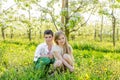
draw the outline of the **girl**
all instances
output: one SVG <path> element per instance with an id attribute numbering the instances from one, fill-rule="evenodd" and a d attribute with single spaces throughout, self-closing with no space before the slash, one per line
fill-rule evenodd
<path id="1" fill-rule="evenodd" d="M 59 31 L 55 33 L 55 37 L 54 40 L 56 44 L 53 48 L 53 53 L 55 60 L 54 66 L 55 68 L 60 67 L 64 66 L 63 65 L 69 69 L 71 73 L 72 72 L 74 71 L 74 65 L 73 67 L 74 61 L 73 63 L 74 60 L 72 52 L 72 48 L 68 43 L 67 39 L 65 35 L 62 31 Z"/>

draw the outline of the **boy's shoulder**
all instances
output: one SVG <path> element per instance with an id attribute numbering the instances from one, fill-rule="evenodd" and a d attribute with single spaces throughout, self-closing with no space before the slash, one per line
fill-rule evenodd
<path id="1" fill-rule="evenodd" d="M 41 43 L 36 47 L 42 47 L 46 46 L 46 43 Z"/>

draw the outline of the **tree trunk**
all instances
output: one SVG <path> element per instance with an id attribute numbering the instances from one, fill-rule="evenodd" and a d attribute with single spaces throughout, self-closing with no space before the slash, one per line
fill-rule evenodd
<path id="1" fill-rule="evenodd" d="M 34 34 L 35 38 L 37 34 L 37 31 L 34 32 L 35 36 Z"/>
<path id="2" fill-rule="evenodd" d="M 1 27 L 2 36 L 3 40 L 5 40 L 5 36 L 4 27 Z"/>
<path id="3" fill-rule="evenodd" d="M 117 41 L 119 41 L 119 29 L 117 27 Z"/>
<path id="4" fill-rule="evenodd" d="M 97 32 L 95 27 L 94 38 L 95 41 L 96 39 L 96 34 Z"/>
<path id="5" fill-rule="evenodd" d="M 113 9 L 112 12 L 112 21 L 113 33 L 113 46 L 117 45 L 115 43 L 115 28 L 116 20 L 113 13 Z"/>
<path id="6" fill-rule="evenodd" d="M 39 35 L 40 39 L 42 38 L 42 34 L 41 30 L 39 31 L 40 37 Z"/>
<path id="7" fill-rule="evenodd" d="M 61 9 L 62 11 L 65 7 L 65 0 L 62 0 L 62 9 Z M 64 26 L 64 17 L 65 16 L 61 15 L 61 22 Z M 63 27 L 61 27 L 62 32 L 63 31 Z"/>
<path id="8" fill-rule="evenodd" d="M 28 33 L 29 41 L 33 40 L 32 39 L 31 34 L 31 25 L 29 24 L 28 23 L 29 27 Z M 31 24 L 31 20 L 30 11 L 30 5 L 29 7 L 29 12 L 28 10 L 29 14 L 29 20 Z"/>
<path id="9" fill-rule="evenodd" d="M 68 41 L 69 39 L 69 29 L 67 28 L 65 28 L 65 34 L 67 38 Z"/>
<path id="10" fill-rule="evenodd" d="M 12 39 L 13 37 L 13 28 L 11 28 L 10 38 Z"/>
<path id="11" fill-rule="evenodd" d="M 65 18 L 65 34 L 68 40 L 69 40 L 69 29 L 67 25 L 67 24 L 69 20 L 68 13 L 68 0 L 65 0 L 65 7 L 67 10 L 67 12 Z"/>
<path id="12" fill-rule="evenodd" d="M 29 30 L 28 30 L 28 37 L 30 42 L 33 39 L 31 38 L 31 29 L 29 28 Z M 29 26 L 30 27 L 30 26 Z"/>
<path id="13" fill-rule="evenodd" d="M 102 41 L 102 37 L 103 25 L 103 16 L 102 14 L 101 21 L 101 25 L 100 36 L 100 41 Z"/>

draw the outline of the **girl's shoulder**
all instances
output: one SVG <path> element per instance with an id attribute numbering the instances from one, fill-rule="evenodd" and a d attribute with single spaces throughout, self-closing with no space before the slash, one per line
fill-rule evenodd
<path id="1" fill-rule="evenodd" d="M 54 45 L 52 49 L 52 52 L 57 52 L 61 54 L 62 53 L 62 49 L 57 45 Z"/>
<path id="2" fill-rule="evenodd" d="M 54 46 L 55 47 L 59 47 L 56 43 Z"/>
<path id="3" fill-rule="evenodd" d="M 58 45 L 54 45 L 53 48 L 55 50 L 61 49 Z"/>

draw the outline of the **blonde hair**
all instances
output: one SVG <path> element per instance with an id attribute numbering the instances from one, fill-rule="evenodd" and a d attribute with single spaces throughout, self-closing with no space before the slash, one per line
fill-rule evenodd
<path id="1" fill-rule="evenodd" d="M 67 39 L 65 35 L 62 31 L 59 31 L 55 33 L 55 35 L 54 40 L 57 45 L 58 45 L 57 39 L 58 40 L 60 36 L 60 35 L 64 35 L 65 39 L 65 43 L 63 47 L 63 54 L 68 53 L 69 55 L 70 51 L 70 47 L 68 43 Z"/>

